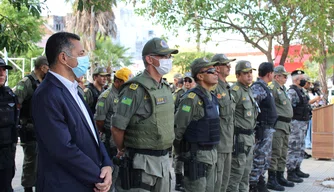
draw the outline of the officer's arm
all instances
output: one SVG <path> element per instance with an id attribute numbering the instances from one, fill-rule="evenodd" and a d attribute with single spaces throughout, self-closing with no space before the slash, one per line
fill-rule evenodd
<path id="1" fill-rule="evenodd" d="M 92 107 L 93 99 L 92 93 L 90 89 L 86 88 L 85 87 L 84 94 L 84 98 L 86 102 L 90 108 Z"/>
<path id="2" fill-rule="evenodd" d="M 266 98 L 267 97 L 267 93 L 266 92 L 262 86 L 258 84 L 254 84 L 256 85 L 251 86 L 251 90 L 254 98 L 257 103 L 260 104 L 262 100 Z"/>
<path id="3" fill-rule="evenodd" d="M 104 122 L 106 118 L 106 114 L 107 114 L 109 109 L 109 105 L 110 101 L 109 102 L 110 97 L 105 98 L 104 96 L 103 98 L 103 92 L 99 97 L 95 108 L 96 110 L 95 115 L 94 113 L 94 118 L 97 126 L 100 132 L 104 132 Z"/>
<path id="4" fill-rule="evenodd" d="M 293 107 L 297 106 L 297 105 L 299 102 L 299 98 L 296 91 L 293 89 L 289 89 L 288 92 L 288 96 L 291 101 L 291 103 Z"/>
<path id="5" fill-rule="evenodd" d="M 29 83 L 27 79 L 29 78 L 25 77 L 23 78 L 25 79 L 23 79 L 18 83 L 14 92 L 17 96 L 20 109 L 22 106 L 22 104 L 27 97 L 28 95 L 28 85 Z"/>
<path id="6" fill-rule="evenodd" d="M 144 99 L 145 89 L 139 86 L 130 88 L 132 86 L 125 86 L 121 91 L 119 95 L 119 101 L 117 105 L 117 109 L 111 121 L 112 122 L 112 126 L 111 131 L 113 139 L 118 150 L 121 151 L 124 149 L 124 133 L 129 123 L 131 118 L 134 116 L 140 105 L 143 101 Z"/>
<path id="7" fill-rule="evenodd" d="M 178 106 L 178 108 L 176 112 L 174 117 L 175 121 L 174 129 L 175 133 L 175 138 L 177 141 L 181 141 L 186 130 L 191 121 L 193 120 L 194 110 L 196 110 L 196 105 L 198 104 L 195 102 L 199 100 L 194 98 L 190 98 L 187 96 L 183 98 L 182 98 Z"/>

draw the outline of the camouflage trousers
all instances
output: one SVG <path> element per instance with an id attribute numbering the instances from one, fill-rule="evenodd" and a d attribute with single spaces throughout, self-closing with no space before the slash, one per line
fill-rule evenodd
<path id="1" fill-rule="evenodd" d="M 289 137 L 288 150 L 286 166 L 288 170 L 292 170 L 297 168 L 296 167 L 301 165 L 303 158 L 304 160 L 304 155 L 305 141 L 304 143 L 306 133 L 308 126 L 308 121 L 304 121 L 292 120 L 291 123 L 291 132 Z"/>
<path id="2" fill-rule="evenodd" d="M 250 174 L 250 183 L 254 183 L 255 184 L 258 182 L 260 175 L 264 175 L 265 173 L 268 169 L 270 165 L 271 156 L 272 150 L 272 144 L 273 134 L 275 130 L 271 128 L 267 128 L 264 132 L 264 138 L 256 143 L 254 148 L 254 152 L 253 165 L 252 170 Z"/>

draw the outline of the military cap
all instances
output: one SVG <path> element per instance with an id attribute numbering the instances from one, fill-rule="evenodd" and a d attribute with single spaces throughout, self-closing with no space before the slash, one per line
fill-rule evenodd
<path id="1" fill-rule="evenodd" d="M 291 72 L 291 76 L 299 75 L 304 74 L 304 71 L 297 69 L 299 70 L 295 70 Z"/>
<path id="2" fill-rule="evenodd" d="M 285 70 L 284 66 L 280 65 L 274 68 L 274 74 L 278 74 L 289 75 L 289 73 Z"/>
<path id="3" fill-rule="evenodd" d="M 160 55 L 177 54 L 178 52 L 178 50 L 176 49 L 170 49 L 168 45 L 165 40 L 164 40 L 160 38 L 154 38 L 150 40 L 144 45 L 144 47 L 142 51 L 142 56 L 149 55 Z"/>
<path id="4" fill-rule="evenodd" d="M 177 79 L 182 79 L 182 74 L 178 73 L 176 73 L 175 75 L 174 73 L 174 78 Z"/>
<path id="5" fill-rule="evenodd" d="M 183 81 L 184 80 L 187 78 L 191 79 L 193 82 L 194 80 L 192 76 L 191 77 L 191 72 L 186 72 L 184 75 Z"/>
<path id="6" fill-rule="evenodd" d="M 123 67 L 125 68 L 122 68 L 116 71 L 115 76 L 115 77 L 124 81 L 125 82 L 127 81 L 133 77 L 133 75 L 130 69 Z"/>
<path id="7" fill-rule="evenodd" d="M 231 62 L 237 60 L 235 59 L 229 59 L 225 56 L 227 55 L 221 54 L 216 54 L 216 56 L 215 54 L 211 60 L 211 62 L 213 62 L 217 61 L 218 63 L 217 62 L 216 66 L 221 65 L 223 65 Z"/>
<path id="8" fill-rule="evenodd" d="M 4 67 L 4 68 L 9 70 L 13 69 L 12 66 L 7 65 L 3 58 L 0 57 L 0 67 Z"/>
<path id="9" fill-rule="evenodd" d="M 238 61 L 236 66 L 235 69 L 236 73 L 241 72 L 248 72 L 252 70 L 257 70 L 254 68 L 252 68 L 251 63 L 249 61 L 243 60 L 239 60 L 241 61 Z"/>
<path id="10" fill-rule="evenodd" d="M 192 62 L 190 68 L 191 66 L 191 74 L 194 79 L 195 77 L 198 73 L 199 73 L 201 69 L 209 66 L 212 66 L 218 63 L 217 61 L 213 62 L 210 62 L 207 58 L 203 57 L 205 58 L 200 58 L 196 59 Z"/>
<path id="11" fill-rule="evenodd" d="M 41 56 L 37 58 L 34 63 L 34 67 L 37 68 L 41 67 L 43 65 L 49 65 L 48 61 L 46 57 L 47 56 Z"/>
<path id="12" fill-rule="evenodd" d="M 100 75 L 104 76 L 109 75 L 109 74 L 106 69 L 105 67 L 96 67 L 93 73 L 93 75 Z"/>

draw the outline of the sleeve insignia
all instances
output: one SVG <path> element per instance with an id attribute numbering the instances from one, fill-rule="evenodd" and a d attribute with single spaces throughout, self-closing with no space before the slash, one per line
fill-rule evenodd
<path id="1" fill-rule="evenodd" d="M 138 84 L 134 83 L 132 83 L 129 87 L 130 89 L 135 90 L 138 88 Z"/>
<path id="2" fill-rule="evenodd" d="M 132 99 L 130 98 L 124 97 L 121 102 L 122 103 L 129 106 L 132 104 Z"/>
<path id="3" fill-rule="evenodd" d="M 182 111 L 189 112 L 190 112 L 191 108 L 191 106 L 185 105 L 182 106 Z"/>
<path id="4" fill-rule="evenodd" d="M 199 100 L 198 103 L 199 105 L 203 105 L 203 101 Z"/>
<path id="5" fill-rule="evenodd" d="M 104 102 L 98 102 L 98 106 L 100 107 L 104 107 Z"/>
<path id="6" fill-rule="evenodd" d="M 225 97 L 226 95 L 226 93 L 224 91 L 222 94 L 222 97 Z"/>
<path id="7" fill-rule="evenodd" d="M 272 89 L 274 88 L 274 84 L 273 83 L 269 85 L 269 88 Z"/>
<path id="8" fill-rule="evenodd" d="M 89 89 L 87 88 L 85 88 L 84 90 L 85 94 Z"/>
<path id="9" fill-rule="evenodd" d="M 116 97 L 113 102 L 116 103 L 120 102 L 119 101 L 118 97 L 117 99 Z"/>
<path id="10" fill-rule="evenodd" d="M 195 99 L 193 98 L 197 95 L 195 93 L 191 92 L 188 94 L 188 98 Z"/>
<path id="11" fill-rule="evenodd" d="M 107 98 L 110 92 L 110 90 L 106 90 L 102 96 L 103 98 Z"/>
<path id="12" fill-rule="evenodd" d="M 222 96 L 219 92 L 217 95 L 218 100 L 219 99 L 223 98 L 222 97 Z"/>
<path id="13" fill-rule="evenodd" d="M 239 85 L 238 87 L 237 85 L 233 87 L 232 90 L 237 91 L 239 90 Z"/>

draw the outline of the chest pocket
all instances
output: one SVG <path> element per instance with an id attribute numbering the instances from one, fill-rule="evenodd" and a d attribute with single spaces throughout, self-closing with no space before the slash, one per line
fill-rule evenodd
<path id="1" fill-rule="evenodd" d="M 244 118 L 248 118 L 247 119 L 254 117 L 254 109 L 251 101 L 249 100 L 247 101 L 243 101 L 243 105 L 242 103 L 244 110 Z"/>
<path id="2" fill-rule="evenodd" d="M 219 113 L 222 118 L 224 118 L 224 117 L 232 115 L 234 111 L 233 110 L 234 103 L 233 100 L 225 100 L 219 99 Z"/>
<path id="3" fill-rule="evenodd" d="M 287 99 L 289 98 L 286 97 L 284 92 L 282 91 L 277 91 L 278 96 L 278 100 L 280 104 L 285 105 L 287 104 Z"/>

